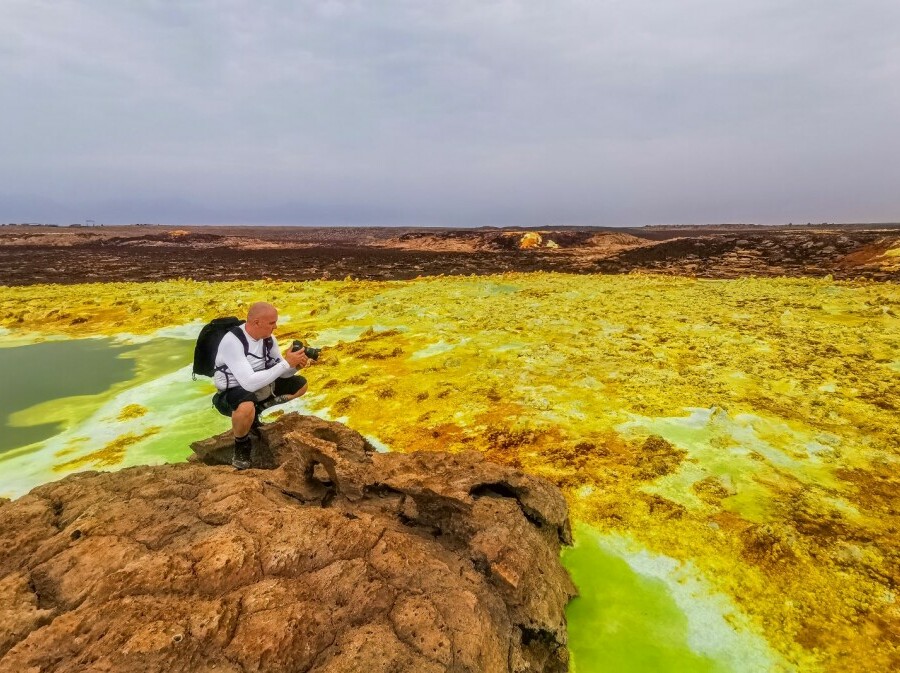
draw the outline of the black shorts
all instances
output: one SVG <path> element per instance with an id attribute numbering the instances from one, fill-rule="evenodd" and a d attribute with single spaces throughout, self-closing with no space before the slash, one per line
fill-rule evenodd
<path id="1" fill-rule="evenodd" d="M 230 417 L 240 404 L 246 401 L 251 401 L 258 404 L 264 401 L 257 401 L 255 392 L 248 391 L 240 387 L 234 387 L 223 391 L 219 391 L 212 397 L 212 404 L 221 414 Z M 273 396 L 294 394 L 307 384 L 306 379 L 298 374 L 288 378 L 279 378 L 274 381 Z"/>

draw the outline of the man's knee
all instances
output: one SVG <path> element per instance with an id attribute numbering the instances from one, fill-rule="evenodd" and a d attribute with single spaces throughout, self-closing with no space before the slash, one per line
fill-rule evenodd
<path id="1" fill-rule="evenodd" d="M 242 401 L 237 407 L 232 414 L 232 419 L 245 420 L 251 420 L 255 417 L 256 411 L 254 402 L 250 401 Z"/>

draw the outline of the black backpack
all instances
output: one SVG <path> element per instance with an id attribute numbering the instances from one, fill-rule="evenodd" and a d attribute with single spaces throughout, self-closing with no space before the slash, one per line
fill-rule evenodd
<path id="1" fill-rule="evenodd" d="M 243 331 L 239 328 L 245 321 L 232 316 L 213 319 L 202 328 L 198 336 L 195 347 L 192 378 L 196 379 L 197 375 L 212 377 L 216 370 L 215 361 L 219 345 L 222 339 L 228 332 L 232 332 L 236 335 L 243 345 L 245 356 L 249 354 L 249 345 Z M 274 340 L 269 336 L 264 342 L 264 355 L 268 369 L 269 365 L 270 353 Z"/>
<path id="2" fill-rule="evenodd" d="M 225 335 L 234 328 L 239 326 L 246 321 L 233 317 L 216 318 L 204 325 L 198 336 L 195 346 L 192 376 L 195 380 L 197 375 L 212 377 L 215 372 L 215 360 L 220 342 Z"/>

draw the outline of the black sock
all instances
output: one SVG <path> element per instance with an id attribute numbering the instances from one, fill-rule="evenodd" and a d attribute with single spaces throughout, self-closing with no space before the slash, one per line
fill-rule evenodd
<path id="1" fill-rule="evenodd" d="M 240 460 L 250 460 L 252 444 L 249 434 L 242 437 L 235 437 L 234 442 L 234 447 L 235 457 Z"/>

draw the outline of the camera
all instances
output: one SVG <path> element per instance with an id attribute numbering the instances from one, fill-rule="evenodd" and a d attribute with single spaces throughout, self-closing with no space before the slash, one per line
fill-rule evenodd
<path id="1" fill-rule="evenodd" d="M 318 360 L 321 349 L 319 348 L 307 347 L 309 346 L 304 347 L 303 343 L 299 340 L 294 340 L 292 343 L 291 352 L 296 352 L 302 349 L 307 357 L 313 360 Z"/>

